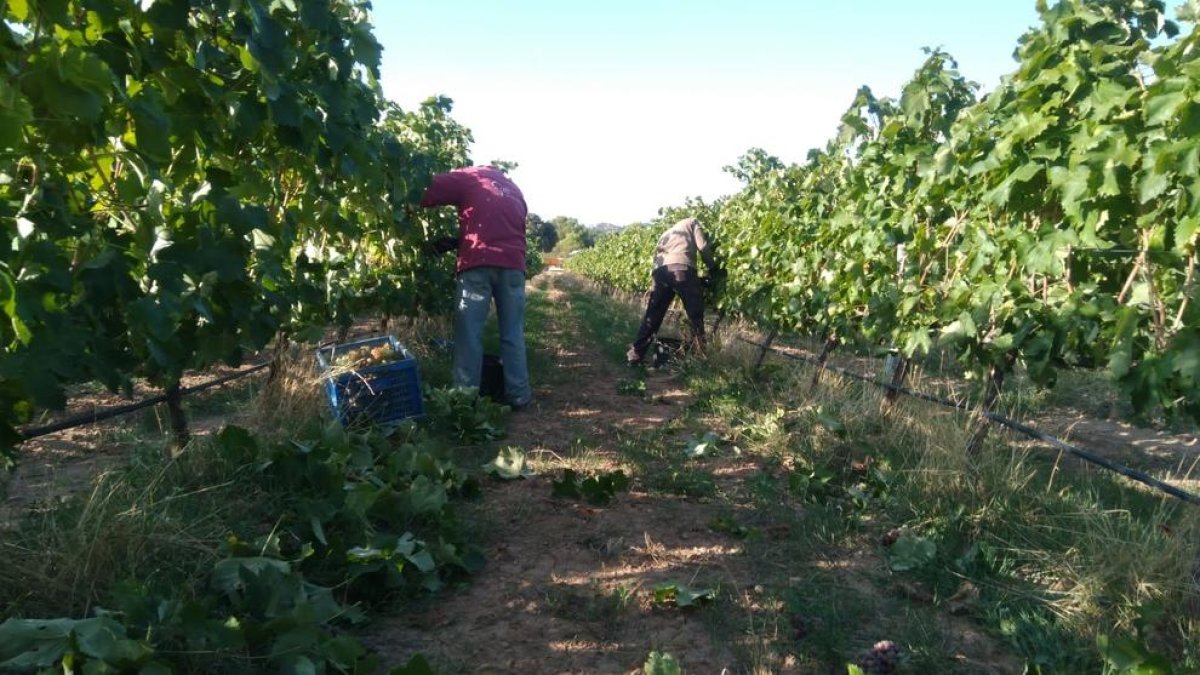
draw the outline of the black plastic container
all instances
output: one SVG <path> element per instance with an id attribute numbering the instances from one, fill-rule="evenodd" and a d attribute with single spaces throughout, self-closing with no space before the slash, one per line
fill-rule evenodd
<path id="1" fill-rule="evenodd" d="M 503 364 L 501 358 L 497 355 L 484 353 L 480 383 L 480 394 L 500 403 L 506 403 L 506 390 L 505 386 Z"/>
<path id="2" fill-rule="evenodd" d="M 680 338 L 666 337 L 656 337 L 653 346 L 653 364 L 655 368 L 660 368 L 665 367 L 668 363 L 682 354 L 685 348 L 685 343 Z"/>

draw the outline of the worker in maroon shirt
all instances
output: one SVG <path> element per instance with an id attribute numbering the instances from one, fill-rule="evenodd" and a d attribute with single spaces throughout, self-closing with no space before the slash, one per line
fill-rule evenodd
<path id="1" fill-rule="evenodd" d="M 506 399 L 514 409 L 522 409 L 532 402 L 532 394 L 528 374 L 524 333 L 526 243 L 525 225 L 528 209 L 520 189 L 498 168 L 490 166 L 464 168 L 436 175 L 420 202 L 421 207 L 456 206 L 459 218 L 459 234 L 457 238 L 457 298 L 454 321 L 453 383 L 457 386 L 479 388 L 483 363 L 483 329 L 494 299 L 499 324 L 500 355 L 503 366 Z"/>

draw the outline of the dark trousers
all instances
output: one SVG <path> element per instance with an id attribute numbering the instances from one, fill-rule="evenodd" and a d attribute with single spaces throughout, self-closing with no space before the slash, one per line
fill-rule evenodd
<path id="1" fill-rule="evenodd" d="M 690 324 L 695 341 L 702 345 L 704 338 L 704 309 L 702 287 L 695 268 L 683 265 L 667 265 L 655 269 L 652 274 L 653 284 L 646 311 L 633 346 L 639 357 L 644 356 L 654 335 L 658 331 L 675 295 L 680 297 Z"/>

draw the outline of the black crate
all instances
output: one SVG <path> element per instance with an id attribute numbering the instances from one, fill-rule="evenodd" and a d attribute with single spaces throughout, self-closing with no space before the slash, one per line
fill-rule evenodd
<path id="1" fill-rule="evenodd" d="M 506 387 L 504 377 L 503 362 L 498 355 L 485 353 L 483 356 L 479 394 L 499 403 L 506 403 Z"/>

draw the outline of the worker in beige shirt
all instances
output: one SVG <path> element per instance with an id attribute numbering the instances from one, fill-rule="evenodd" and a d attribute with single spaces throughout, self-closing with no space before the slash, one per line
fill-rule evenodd
<path id="1" fill-rule="evenodd" d="M 696 268 L 697 253 L 702 257 L 711 277 L 715 273 L 717 266 L 699 222 L 694 218 L 685 218 L 667 229 L 658 241 L 653 261 L 652 287 L 646 311 L 636 338 L 626 354 L 628 364 L 635 365 L 641 363 L 675 295 L 681 298 L 693 335 L 693 346 L 702 348 L 704 344 L 704 310 L 702 284 Z"/>

